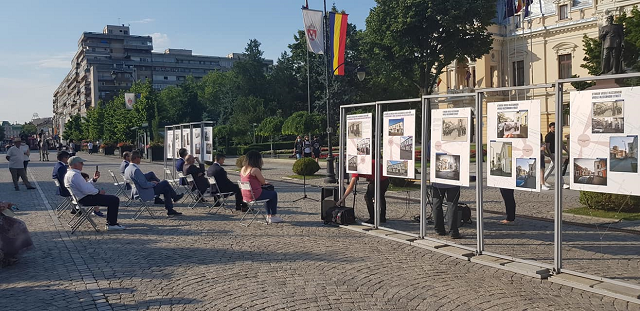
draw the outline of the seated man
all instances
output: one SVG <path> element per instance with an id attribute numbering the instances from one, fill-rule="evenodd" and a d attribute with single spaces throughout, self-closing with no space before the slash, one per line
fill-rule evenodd
<path id="1" fill-rule="evenodd" d="M 181 148 L 178 152 L 179 158 L 175 163 L 176 172 L 180 172 L 183 173 L 183 170 L 185 162 L 185 158 L 188 154 L 188 152 L 185 148 Z M 181 178 L 179 182 L 180 182 L 180 185 L 186 185 L 187 183 L 185 178 Z"/>
<path id="2" fill-rule="evenodd" d="M 85 161 L 79 157 L 76 156 L 69 158 L 68 162 L 71 170 L 67 172 L 64 178 L 64 184 L 67 189 L 77 197 L 79 203 L 86 206 L 107 206 L 107 218 L 106 230 L 123 230 L 126 228 L 117 223 L 119 204 L 119 197 L 111 195 L 106 195 L 104 190 L 98 190 L 93 186 L 93 182 L 97 180 L 101 174 L 97 171 L 95 172 L 93 180 L 86 181 L 81 175 L 82 168 Z"/>
<path id="3" fill-rule="evenodd" d="M 52 174 L 52 178 L 57 180 L 60 186 L 56 193 L 58 195 L 63 197 L 67 197 L 71 196 L 67 188 L 65 187 L 64 178 L 67 172 L 68 168 L 67 164 L 70 157 L 70 154 L 66 151 L 62 151 L 57 154 L 58 161 L 54 166 Z"/>
<path id="4" fill-rule="evenodd" d="M 126 168 L 130 165 L 130 160 L 131 152 L 127 151 L 123 153 L 123 160 L 120 166 L 120 171 L 123 176 L 124 176 Z M 144 174 L 145 178 L 150 182 L 160 182 L 160 179 L 155 175 L 156 174 L 152 171 L 149 172 Z M 155 199 L 154 203 L 157 204 L 164 204 L 164 201 L 158 196 L 156 196 Z M 131 190 L 131 187 L 129 183 L 126 183 L 125 188 L 126 186 L 126 190 Z"/>
<path id="5" fill-rule="evenodd" d="M 208 168 L 207 172 L 207 176 L 211 176 L 215 178 L 217 185 L 217 190 L 212 184 L 211 190 L 212 196 L 216 193 L 220 193 L 231 192 L 235 194 L 236 210 L 246 209 L 246 204 L 243 200 L 238 184 L 233 182 L 229 180 L 226 170 L 222 166 L 225 160 L 225 155 L 221 154 L 217 154 L 215 157 L 215 162 Z"/>
<path id="6" fill-rule="evenodd" d="M 173 189 L 169 183 L 165 180 L 159 182 L 155 181 L 148 181 L 138 166 L 141 160 L 141 156 L 139 152 L 135 151 L 131 154 L 131 163 L 127 168 L 124 175 L 127 182 L 133 183 L 136 187 L 137 193 L 132 190 L 132 196 L 139 195 L 142 200 L 147 201 L 151 199 L 155 195 L 163 194 L 165 207 L 168 216 L 177 215 L 182 215 L 182 213 L 178 212 L 173 209 L 173 202 L 179 201 L 183 196 L 183 194 L 177 194 Z"/>

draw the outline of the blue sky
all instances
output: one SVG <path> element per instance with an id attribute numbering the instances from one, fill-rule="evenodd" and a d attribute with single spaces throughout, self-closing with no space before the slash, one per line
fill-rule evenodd
<path id="1" fill-rule="evenodd" d="M 132 35 L 151 35 L 154 39 L 154 49 L 160 51 L 167 47 L 191 49 L 196 54 L 223 56 L 233 52 L 242 52 L 248 41 L 253 38 L 260 40 L 266 58 L 276 60 L 292 41 L 297 29 L 302 29 L 302 19 L 300 7 L 304 4 L 304 0 L 240 1 L 88 1 L 74 1 L 64 0 L 48 1 L 3 1 L 0 13 L 0 95 L 0 120 L 16 121 L 20 123 L 30 120 L 35 112 L 41 117 L 52 116 L 52 94 L 71 68 L 71 59 L 77 48 L 77 42 L 83 31 L 100 32 L 106 24 L 130 24 Z M 350 22 L 363 29 L 370 10 L 375 4 L 375 0 L 344 0 L 335 2 L 337 8 L 348 13 Z M 310 8 L 321 10 L 324 2 L 317 0 L 309 0 Z M 326 2 L 329 9 L 334 2 Z"/>

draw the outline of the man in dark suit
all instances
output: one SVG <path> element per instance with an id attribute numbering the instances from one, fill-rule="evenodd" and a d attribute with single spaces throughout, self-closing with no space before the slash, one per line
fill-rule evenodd
<path id="1" fill-rule="evenodd" d="M 58 161 L 55 165 L 52 174 L 52 178 L 58 180 L 60 186 L 56 193 L 57 194 L 63 197 L 69 197 L 70 195 L 69 191 L 64 185 L 64 178 L 67 172 L 68 168 L 67 164 L 70 154 L 66 151 L 62 151 L 57 154 Z"/>
<path id="2" fill-rule="evenodd" d="M 211 185 L 211 191 L 212 195 L 219 193 L 231 192 L 235 194 L 236 204 L 236 210 L 246 209 L 246 203 L 243 202 L 242 195 L 238 185 L 229 180 L 226 170 L 222 166 L 225 160 L 225 156 L 222 154 L 217 154 L 215 157 L 215 162 L 208 168 L 207 172 L 207 176 L 215 178 L 216 182 L 217 190 L 214 185 Z"/>

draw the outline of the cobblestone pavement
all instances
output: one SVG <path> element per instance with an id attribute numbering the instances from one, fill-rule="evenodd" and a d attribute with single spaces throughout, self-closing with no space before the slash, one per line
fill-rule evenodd
<path id="1" fill-rule="evenodd" d="M 322 225 L 318 218 L 318 203 L 309 201 L 290 202 L 302 195 L 301 186 L 289 183 L 275 182 L 280 198 L 280 213 L 287 223 L 267 225 L 257 223 L 248 227 L 239 226 L 237 213 L 208 214 L 206 209 L 178 207 L 186 215 L 174 218 L 161 217 L 162 206 L 153 207 L 158 217 L 154 218 L 144 215 L 136 221 L 131 220 L 135 208 L 121 207 L 118 221 L 128 228 L 124 231 L 95 233 L 87 224 L 72 236 L 66 224 L 66 215 L 59 220 L 50 210 L 56 203 L 55 190 L 50 175 L 54 163 L 31 162 L 28 175 L 37 182 L 38 190 L 14 192 L 8 170 L 0 172 L 0 196 L 19 205 L 18 217 L 26 222 L 35 244 L 35 249 L 24 254 L 18 264 L 0 270 L 0 310 L 365 310 L 640 310 L 640 306 L 611 298 L 449 257 L 441 254 L 352 231 Z M 92 162 L 87 167 L 98 164 L 103 174 L 99 184 L 113 194 L 114 188 L 108 184 L 107 169 L 117 170 L 119 162 L 117 158 L 80 154 Z M 162 165 L 142 164 L 144 170 L 153 170 L 161 177 Z M 267 178 L 275 180 L 277 169 L 264 171 Z M 312 196 L 318 196 L 318 189 L 310 189 Z M 7 165 L 2 158 L 0 166 Z"/>

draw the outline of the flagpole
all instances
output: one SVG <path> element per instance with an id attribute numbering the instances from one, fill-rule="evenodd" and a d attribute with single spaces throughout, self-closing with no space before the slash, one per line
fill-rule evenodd
<path id="1" fill-rule="evenodd" d="M 329 16 L 326 7 L 326 0 L 323 0 L 324 6 L 324 29 L 323 29 L 325 37 L 324 43 L 325 45 L 325 71 L 326 93 L 326 107 L 327 129 L 326 128 L 327 136 L 327 144 L 329 152 L 327 159 L 327 172 L 325 180 L 324 179 L 325 183 L 336 183 L 335 173 L 334 166 L 334 160 L 332 148 L 331 135 L 332 130 L 331 127 L 329 107 L 330 107 L 329 84 L 329 66 L 330 66 L 328 54 L 333 52 L 329 50 L 328 45 L 330 38 L 329 39 L 328 28 Z"/>
<path id="2" fill-rule="evenodd" d="M 309 53 L 307 48 L 306 53 L 307 71 L 307 84 L 308 102 L 308 112 L 310 115 L 311 111 L 311 105 L 310 86 L 310 72 Z"/>

